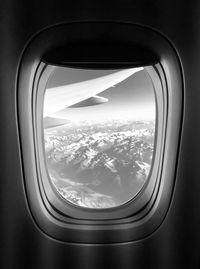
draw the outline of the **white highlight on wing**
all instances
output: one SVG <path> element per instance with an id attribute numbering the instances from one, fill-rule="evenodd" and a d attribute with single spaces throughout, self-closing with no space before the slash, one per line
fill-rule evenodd
<path id="1" fill-rule="evenodd" d="M 139 68 L 133 68 L 120 71 L 104 76 L 93 79 L 88 80 L 81 82 L 71 84 L 58 87 L 51 88 L 47 88 L 45 93 L 44 104 L 44 108 L 43 115 L 44 117 L 49 116 L 59 111 L 91 97 L 96 95 L 121 82 L 135 73 L 143 70 L 143 66 Z"/>

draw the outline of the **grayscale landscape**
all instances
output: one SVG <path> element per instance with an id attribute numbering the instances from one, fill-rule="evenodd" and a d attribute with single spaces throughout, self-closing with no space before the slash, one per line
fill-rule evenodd
<path id="1" fill-rule="evenodd" d="M 58 192 L 64 199 L 76 205 L 91 208 L 106 208 L 118 206 L 129 201 L 141 190 L 148 177 L 150 170 L 153 157 L 155 125 L 155 121 L 151 120 L 147 121 L 138 121 L 127 119 L 119 119 L 92 120 L 84 120 L 77 122 L 70 121 L 65 125 L 44 130 L 45 150 L 47 166 L 50 178 Z"/>

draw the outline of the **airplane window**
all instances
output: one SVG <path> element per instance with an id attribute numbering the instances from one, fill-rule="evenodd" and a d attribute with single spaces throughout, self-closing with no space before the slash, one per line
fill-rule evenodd
<path id="1" fill-rule="evenodd" d="M 77 206 L 94 209 L 111 208 L 123 205 L 135 197 L 143 188 L 150 177 L 154 156 L 154 144 L 156 127 L 156 99 L 152 82 L 145 68 L 134 68 L 115 70 L 94 70 L 60 67 L 55 67 L 46 85 L 43 107 L 43 132 L 47 174 L 50 182 L 56 192 L 65 202 L 69 202 Z"/>

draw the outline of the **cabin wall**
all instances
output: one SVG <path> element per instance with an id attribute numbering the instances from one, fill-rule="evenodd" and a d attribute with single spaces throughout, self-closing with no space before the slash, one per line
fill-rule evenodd
<path id="1" fill-rule="evenodd" d="M 51 0 L 29 1 L 21 0 L 17 1 L 7 0 L 1 0 L 0 7 L 0 120 L 1 124 L 0 139 L 1 143 L 0 180 L 0 265 L 1 269 L 16 268 L 84 268 L 88 269 L 97 268 L 199 268 L 200 264 L 200 181 L 200 172 L 199 168 L 200 158 L 200 145 L 199 141 L 200 133 L 200 88 L 200 2 L 196 0 L 186 1 L 170 0 L 166 1 L 150 0 L 92 1 L 57 1 Z M 157 231 L 148 237 L 135 242 L 129 242 L 121 244 L 91 245 L 62 243 L 52 239 L 41 232 L 35 224 L 30 214 L 25 196 L 17 125 L 16 97 L 17 75 L 21 56 L 25 47 L 32 37 L 42 30 L 50 26 L 61 23 L 81 20 L 110 21 L 122 21 L 136 23 L 153 28 L 165 35 L 175 47 L 180 58 L 184 74 L 185 89 L 184 94 L 184 113 L 176 180 L 172 202 L 166 218 Z"/>

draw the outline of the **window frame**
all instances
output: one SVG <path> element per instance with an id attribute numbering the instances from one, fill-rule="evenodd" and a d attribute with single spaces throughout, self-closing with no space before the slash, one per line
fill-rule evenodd
<path id="1" fill-rule="evenodd" d="M 24 190 L 28 208 L 35 224 L 47 235 L 63 242 L 84 243 L 96 244 L 97 243 L 117 243 L 141 239 L 154 232 L 159 227 L 166 216 L 169 209 L 175 183 L 176 169 L 178 161 L 178 155 L 183 113 L 183 74 L 179 57 L 173 45 L 161 34 L 147 27 L 129 23 L 119 22 L 103 22 L 89 21 L 87 22 L 77 22 L 58 25 L 49 28 L 42 31 L 35 36 L 26 47 L 23 54 L 19 65 L 16 103 L 17 101 L 18 129 L 21 160 L 24 178 Z M 33 87 L 40 76 L 41 72 L 41 62 L 47 52 L 59 45 L 63 46 L 69 42 L 74 41 L 77 45 L 80 41 L 80 36 L 89 41 L 93 39 L 109 39 L 115 42 L 122 41 L 130 45 L 136 41 L 135 45 L 143 46 L 156 55 L 159 63 L 158 74 L 162 83 L 166 89 L 167 114 L 164 126 L 162 157 L 159 174 L 156 186 L 148 202 L 141 207 L 133 214 L 114 219 L 112 214 L 111 219 L 94 219 L 86 219 L 76 218 L 76 216 L 68 217 L 50 203 L 40 183 L 42 176 L 38 156 L 37 138 L 35 132 L 37 119 L 35 119 L 35 91 Z M 138 66 L 130 61 L 126 66 Z M 105 29 L 109 34 L 109 38 L 105 34 Z"/>
<path id="2" fill-rule="evenodd" d="M 46 164 L 43 133 L 43 117 L 42 113 L 43 109 L 43 101 L 47 83 L 56 66 L 51 66 L 41 62 L 36 75 L 34 86 L 33 96 L 34 134 L 37 139 L 35 145 L 38 157 L 37 160 L 41 176 L 39 180 L 40 188 L 42 188 L 48 202 L 59 212 L 64 215 L 64 218 L 72 217 L 76 219 L 101 221 L 102 220 L 118 220 L 133 215 L 148 203 L 156 187 L 162 163 L 162 158 L 163 144 L 165 133 L 165 125 L 167 113 L 167 106 L 166 85 L 160 64 L 153 66 L 144 67 L 145 72 L 149 75 L 154 90 L 155 104 L 155 127 L 154 152 L 150 172 L 146 181 L 138 193 L 131 199 L 125 203 L 115 207 L 95 209 L 77 206 L 78 205 L 73 204 L 61 197 L 53 185 L 50 178 Z M 161 81 L 161 74 L 163 78 Z"/>

